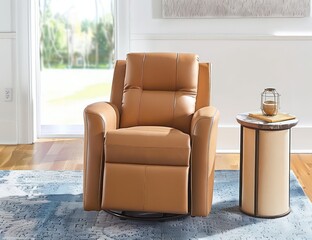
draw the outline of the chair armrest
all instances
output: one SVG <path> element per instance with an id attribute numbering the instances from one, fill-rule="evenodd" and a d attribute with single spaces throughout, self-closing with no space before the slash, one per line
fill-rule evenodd
<path id="1" fill-rule="evenodd" d="M 191 159 L 191 216 L 207 216 L 211 209 L 214 179 L 214 171 L 216 148 L 216 141 L 219 116 L 219 111 L 214 107 L 210 106 L 208 107 L 204 107 L 196 111 L 193 117 L 191 125 L 192 154 Z"/>
<path id="2" fill-rule="evenodd" d="M 86 107 L 84 111 L 84 174 L 83 183 L 84 193 L 83 197 L 84 207 L 85 210 L 100 210 L 102 191 L 102 183 L 104 167 L 104 140 L 107 131 L 118 128 L 119 124 L 119 113 L 117 107 L 110 103 L 104 102 L 97 102 Z"/>

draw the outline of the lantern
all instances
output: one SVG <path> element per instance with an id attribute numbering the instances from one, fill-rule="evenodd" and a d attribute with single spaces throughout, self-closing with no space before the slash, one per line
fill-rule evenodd
<path id="1" fill-rule="evenodd" d="M 261 97 L 261 109 L 263 114 L 269 116 L 274 116 L 278 113 L 279 105 L 280 99 L 279 101 L 280 94 L 273 88 L 267 88 L 262 92 Z"/>

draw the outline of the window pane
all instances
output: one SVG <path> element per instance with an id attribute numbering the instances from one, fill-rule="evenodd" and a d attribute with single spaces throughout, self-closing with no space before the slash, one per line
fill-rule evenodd
<path id="1" fill-rule="evenodd" d="M 109 98 L 113 70 L 112 70 L 114 58 L 114 35 L 113 0 L 65 0 L 40 0 L 40 55 L 41 77 L 39 85 L 40 106 L 39 117 L 40 126 L 39 131 L 41 135 L 76 134 L 82 134 L 83 118 L 83 110 L 87 104 L 98 101 L 107 101 Z"/>

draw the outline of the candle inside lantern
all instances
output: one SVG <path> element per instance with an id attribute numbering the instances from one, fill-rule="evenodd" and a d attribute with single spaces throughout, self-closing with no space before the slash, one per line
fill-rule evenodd
<path id="1" fill-rule="evenodd" d="M 278 110 L 277 103 L 274 101 L 266 101 L 264 102 L 263 103 L 263 111 L 264 111 L 266 115 L 271 116 L 272 116 L 276 115 Z"/>

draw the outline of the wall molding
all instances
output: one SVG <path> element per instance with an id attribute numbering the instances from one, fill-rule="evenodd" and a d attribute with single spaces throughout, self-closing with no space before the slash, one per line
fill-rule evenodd
<path id="1" fill-rule="evenodd" d="M 214 40 L 233 41 L 237 40 L 238 41 L 267 41 L 312 41 L 312 31 L 311 33 L 293 34 L 282 33 L 257 35 L 253 34 L 130 34 L 130 40 Z"/>
<path id="2" fill-rule="evenodd" d="M 14 32 L 0 32 L 0 39 L 16 39 L 16 33 Z"/>

